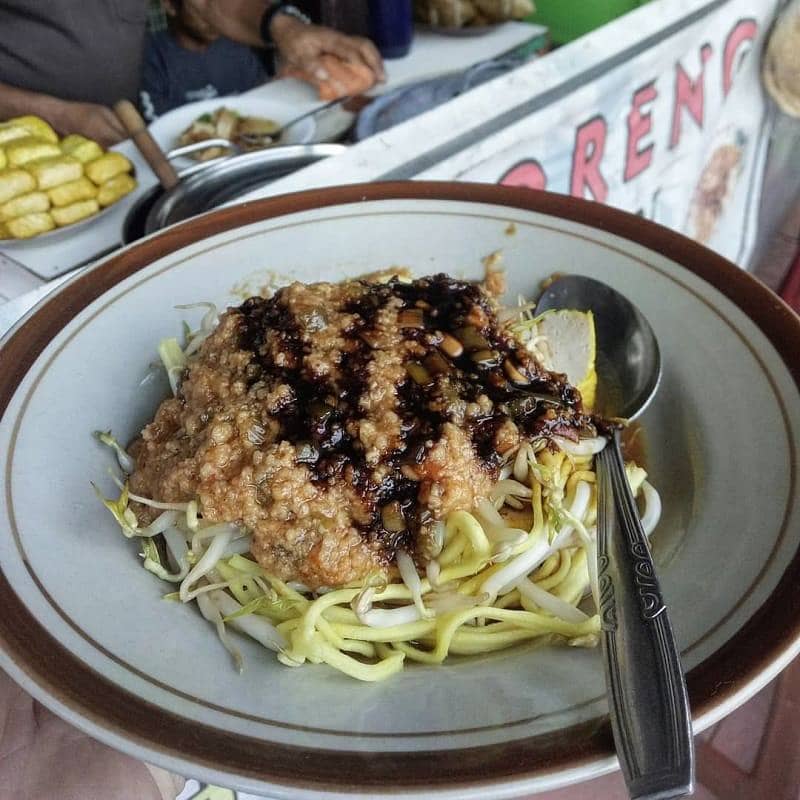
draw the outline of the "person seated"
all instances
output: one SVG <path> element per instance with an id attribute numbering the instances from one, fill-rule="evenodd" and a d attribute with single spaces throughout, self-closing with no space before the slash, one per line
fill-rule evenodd
<path id="1" fill-rule="evenodd" d="M 23 115 L 36 115 L 48 121 L 59 134 L 80 133 L 108 147 L 125 138 L 126 132 L 110 107 L 119 99 L 138 100 L 147 16 L 147 0 L 83 0 L 79 3 L 54 3 L 47 0 L 0 0 L 0 121 Z M 327 75 L 321 60 L 329 55 L 368 67 L 375 81 L 384 79 L 380 54 L 369 40 L 345 35 L 325 27 L 310 25 L 292 15 L 288 3 L 259 0 L 183 0 L 209 27 L 228 39 L 253 47 L 274 47 L 283 64 L 320 80 Z"/>
<path id="2" fill-rule="evenodd" d="M 197 12 L 195 7 L 180 0 L 162 0 L 168 23 L 168 30 L 146 34 L 144 60 L 140 93 L 140 108 L 145 119 L 150 121 L 172 109 L 188 103 L 247 91 L 263 83 L 268 77 L 262 61 L 253 49 L 225 37 Z"/>

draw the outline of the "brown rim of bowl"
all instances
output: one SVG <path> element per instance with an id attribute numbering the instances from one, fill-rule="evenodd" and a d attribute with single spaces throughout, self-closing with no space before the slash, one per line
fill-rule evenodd
<path id="1" fill-rule="evenodd" d="M 554 733 L 503 744 L 453 750 L 432 759 L 428 752 L 346 753 L 276 744 L 245 736 L 222 733 L 213 728 L 186 721 L 127 692 L 87 667 L 49 635 L 18 598 L 0 571 L 0 642 L 9 658 L 41 692 L 110 737 L 121 737 L 160 756 L 247 780 L 320 791 L 354 792 L 451 789 L 529 780 L 611 758 L 614 753 L 608 720 L 588 722 Z M 0 416 L 4 413 L 18 385 L 49 341 L 84 307 L 125 278 L 163 256 L 212 235 L 258 221 L 327 206 L 392 199 L 418 199 L 484 203 L 536 212 L 579 223 L 631 240 L 671 259 L 706 281 L 739 307 L 761 330 L 781 356 L 800 393 L 800 319 L 760 282 L 722 257 L 675 232 L 628 213 L 577 198 L 524 189 L 479 184 L 414 181 L 356 185 L 300 192 L 223 209 L 181 224 L 129 248 L 55 292 L 9 336 L 0 353 Z M 687 680 L 694 717 L 705 715 L 732 697 L 774 661 L 788 652 L 800 637 L 800 552 L 796 553 L 771 596 L 731 640 L 688 674 Z"/>

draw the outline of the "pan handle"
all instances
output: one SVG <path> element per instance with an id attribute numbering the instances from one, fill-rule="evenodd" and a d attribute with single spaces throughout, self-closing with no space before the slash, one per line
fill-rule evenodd
<path id="1" fill-rule="evenodd" d="M 175 148 L 166 153 L 166 158 L 171 161 L 176 158 L 189 155 L 195 152 L 206 150 L 215 147 L 223 148 L 230 151 L 233 155 L 237 150 L 235 145 L 227 139 L 221 138 L 210 138 L 185 145 Z"/>
<path id="2" fill-rule="evenodd" d="M 179 171 L 178 175 L 181 180 L 236 155 L 238 151 L 234 144 L 224 138 L 215 138 L 192 143 L 176 148 L 167 153 L 166 157 L 169 161 L 214 147 L 226 148 L 228 152 L 220 156 L 196 163 Z"/>
<path id="3" fill-rule="evenodd" d="M 150 166 L 164 189 L 168 191 L 179 183 L 179 176 L 149 132 L 143 119 L 131 102 L 127 100 L 120 100 L 114 106 L 114 111 L 129 134 L 143 157 Z"/>

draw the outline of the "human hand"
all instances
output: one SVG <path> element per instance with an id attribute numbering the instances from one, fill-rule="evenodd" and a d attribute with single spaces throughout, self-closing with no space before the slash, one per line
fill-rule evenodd
<path id="1" fill-rule="evenodd" d="M 123 140 L 129 135 L 115 113 L 108 107 L 98 104 L 58 100 L 54 98 L 52 102 L 52 109 L 48 115 L 49 120 L 58 133 L 62 135 L 73 133 L 81 134 L 98 142 L 102 147 L 106 148 Z"/>
<path id="2" fill-rule="evenodd" d="M 174 800 L 183 787 L 183 779 L 124 755 L 94 740 L 52 714 L 27 694 L 0 670 L 0 793 L 3 797 L 33 800 L 86 800 Z"/>
<path id="3" fill-rule="evenodd" d="M 332 29 L 315 25 L 308 25 L 286 14 L 276 14 L 273 18 L 270 29 L 270 34 L 284 62 L 285 68 L 291 72 L 305 73 L 321 84 L 332 79 L 324 64 L 323 56 L 331 55 L 354 65 L 365 66 L 372 72 L 375 82 L 383 81 L 385 77 L 382 59 L 378 51 L 372 42 L 365 38 L 346 35 Z"/>

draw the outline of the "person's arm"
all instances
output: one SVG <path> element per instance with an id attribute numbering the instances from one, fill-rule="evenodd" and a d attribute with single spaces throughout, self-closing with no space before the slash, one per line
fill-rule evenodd
<path id="1" fill-rule="evenodd" d="M 186 5 L 190 6 L 223 36 L 246 45 L 257 47 L 263 47 L 264 43 L 260 35 L 260 23 L 266 9 L 272 4 L 272 0 L 184 0 Z"/>
<path id="2" fill-rule="evenodd" d="M 381 57 L 373 43 L 365 38 L 346 35 L 332 29 L 316 25 L 308 25 L 287 14 L 277 13 L 272 17 L 269 34 L 287 67 L 304 72 L 321 80 L 328 79 L 319 59 L 323 54 L 331 54 L 349 62 L 365 64 L 371 70 L 378 81 L 384 80 L 384 71 Z M 183 0 L 225 37 L 252 46 L 263 47 L 265 43 L 261 38 L 260 25 L 265 12 L 272 4 L 271 0 Z"/>
<path id="3" fill-rule="evenodd" d="M 288 69 L 297 69 L 324 81 L 329 77 L 320 60 L 321 56 L 329 54 L 351 63 L 365 65 L 371 70 L 377 82 L 385 79 L 382 59 L 377 49 L 369 39 L 346 35 L 329 28 L 306 24 L 294 17 L 284 14 L 275 14 L 271 22 L 269 33 Z"/>
<path id="4" fill-rule="evenodd" d="M 0 120 L 27 114 L 38 116 L 50 123 L 59 134 L 79 133 L 97 141 L 103 146 L 107 147 L 118 142 L 127 137 L 126 131 L 111 109 L 98 104 L 68 101 L 45 94 L 21 89 L 8 84 L 0 83 Z"/>
<path id="5" fill-rule="evenodd" d="M 3 797 L 30 800 L 51 800 L 56 797 L 90 800 L 172 800 L 182 791 L 185 781 L 158 768 L 152 767 L 103 745 L 55 716 L 27 694 L 0 670 L 0 785 Z"/>

